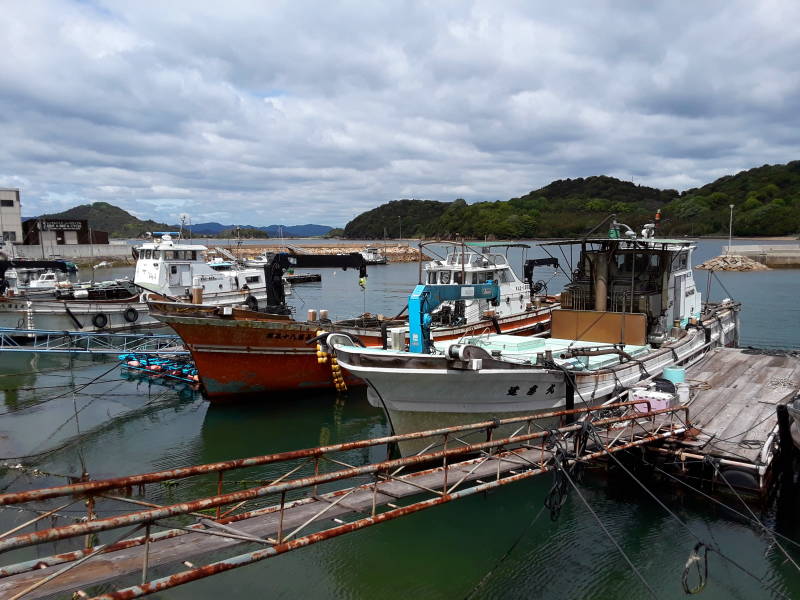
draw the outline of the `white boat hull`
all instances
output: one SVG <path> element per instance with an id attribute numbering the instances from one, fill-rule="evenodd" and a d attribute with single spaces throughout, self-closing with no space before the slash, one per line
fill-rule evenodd
<path id="1" fill-rule="evenodd" d="M 454 361 L 442 355 L 431 356 L 423 355 L 411 362 L 408 353 L 385 353 L 383 357 L 361 353 L 357 348 L 334 343 L 339 365 L 367 382 L 369 403 L 385 410 L 394 430 L 398 434 L 514 416 L 526 415 L 564 408 L 566 403 L 566 379 L 563 371 L 535 366 L 491 369 L 462 364 L 453 369 Z M 710 336 L 708 343 L 703 329 L 690 329 L 684 337 L 668 347 L 653 350 L 633 361 L 619 364 L 614 368 L 595 371 L 570 371 L 575 377 L 575 406 L 596 405 L 615 393 L 644 379 L 661 374 L 666 366 L 691 363 L 715 346 L 732 344 L 735 339 L 737 323 L 735 309 L 720 312 L 719 318 L 706 321 Z M 428 442 L 410 442 L 400 449 L 404 455 L 421 450 Z"/>
<path id="2" fill-rule="evenodd" d="M 149 314 L 148 305 L 144 302 L 127 302 L 76 300 L 30 300 L 23 296 L 8 298 L 0 298 L 0 328 L 6 328 L 27 330 L 76 331 L 86 332 L 131 329 L 144 326 L 157 326 L 161 323 Z M 247 294 L 239 291 L 204 296 L 204 303 L 219 305 L 243 304 Z M 266 293 L 252 293 L 260 303 L 266 301 Z M 97 317 L 101 314 L 105 319 Z"/>

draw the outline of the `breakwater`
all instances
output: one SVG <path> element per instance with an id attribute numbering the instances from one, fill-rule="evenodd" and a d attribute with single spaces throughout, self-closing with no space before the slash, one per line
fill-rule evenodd
<path id="1" fill-rule="evenodd" d="M 738 255 L 752 260 L 765 265 L 771 268 L 800 268 L 800 244 L 785 244 L 783 245 L 741 245 L 727 246 L 723 247 L 723 254 Z"/>

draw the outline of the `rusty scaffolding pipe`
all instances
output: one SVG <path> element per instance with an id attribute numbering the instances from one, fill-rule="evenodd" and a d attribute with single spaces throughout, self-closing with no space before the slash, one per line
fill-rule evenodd
<path id="1" fill-rule="evenodd" d="M 556 465 L 545 465 L 535 469 L 433 498 L 364 518 L 323 531 L 311 534 L 264 549 L 240 555 L 181 572 L 140 585 L 133 586 L 98 596 L 91 600 L 128 600 L 158 592 L 213 575 L 247 565 L 348 533 L 449 502 L 491 490 L 507 484 L 529 478 L 556 469 Z M 570 464 L 587 461 L 617 452 L 668 438 L 686 431 L 685 426 L 671 431 L 649 436 L 611 448 L 598 451 L 566 461 Z"/>
<path id="2" fill-rule="evenodd" d="M 340 480 L 361 475 L 366 475 L 403 466 L 415 465 L 506 445 L 544 438 L 552 434 L 549 429 L 537 432 L 505 438 L 496 439 L 441 451 L 395 459 L 339 471 L 301 478 L 283 483 L 256 487 L 245 490 L 118 516 L 94 520 L 11 537 L 0 540 L 0 552 L 45 542 L 58 540 L 156 520 L 274 494 Z M 644 419 L 684 410 L 688 422 L 688 410 L 685 406 L 655 410 L 634 416 L 628 415 L 597 420 L 593 424 L 597 426 L 605 426 L 627 421 Z M 570 433 L 582 429 L 582 423 L 556 429 L 561 433 Z M 489 427 L 495 428 L 497 422 L 487 422 Z"/>
<path id="3" fill-rule="evenodd" d="M 29 491 L 0 494 L 0 506 L 63 496 L 103 491 L 189 477 L 198 475 L 232 470 L 309 457 L 317 457 L 323 454 L 434 436 L 522 422 L 591 412 L 640 404 L 649 404 L 644 400 L 619 402 L 603 406 L 583 407 L 568 410 L 552 411 L 525 416 L 481 422 L 398 435 L 388 436 L 300 450 L 179 468 L 124 477 L 82 482 Z"/>

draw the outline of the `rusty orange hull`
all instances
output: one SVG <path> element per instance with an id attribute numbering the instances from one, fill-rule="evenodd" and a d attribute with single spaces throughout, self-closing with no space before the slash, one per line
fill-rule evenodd
<path id="1" fill-rule="evenodd" d="M 238 396 L 266 394 L 272 392 L 334 388 L 330 362 L 320 364 L 317 359 L 316 345 L 306 343 L 316 336 L 320 325 L 236 309 L 231 315 L 223 316 L 209 307 L 205 310 L 166 303 L 155 303 L 151 308 L 151 314 L 173 328 L 180 336 L 191 353 L 207 396 L 213 402 L 225 401 Z M 552 307 L 548 306 L 513 317 L 498 320 L 501 332 L 511 334 L 527 334 L 548 330 Z M 367 346 L 381 346 L 383 342 L 379 328 L 334 327 L 357 338 Z M 434 329 L 435 340 L 456 339 L 469 332 L 492 330 L 492 322 L 477 326 Z M 360 385 L 362 381 L 345 372 L 343 374 L 348 385 Z"/>

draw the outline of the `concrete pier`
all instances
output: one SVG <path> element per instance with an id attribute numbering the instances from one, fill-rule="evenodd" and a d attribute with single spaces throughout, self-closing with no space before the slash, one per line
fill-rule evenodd
<path id="1" fill-rule="evenodd" d="M 723 254 L 728 254 L 746 257 L 772 268 L 800 268 L 800 243 L 796 244 L 772 245 L 735 245 L 723 247 Z"/>

